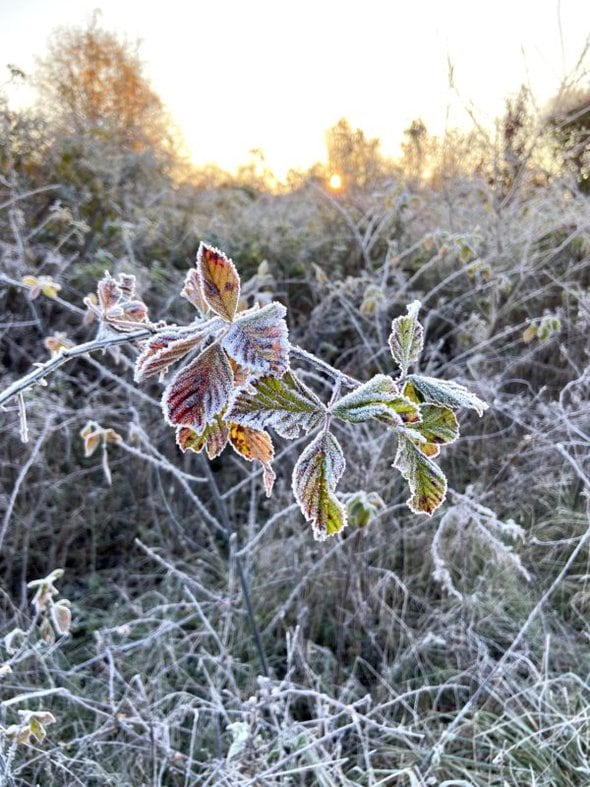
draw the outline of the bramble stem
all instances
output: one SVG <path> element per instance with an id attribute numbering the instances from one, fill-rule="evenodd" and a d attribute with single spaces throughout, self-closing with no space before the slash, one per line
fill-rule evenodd
<path id="1" fill-rule="evenodd" d="M 145 328 L 138 331 L 97 339 L 69 348 L 64 349 L 58 356 L 51 358 L 44 363 L 35 364 L 35 369 L 23 377 L 15 381 L 0 393 L 0 405 L 22 392 L 48 375 L 70 360 L 107 347 L 148 338 L 158 332 L 151 329 Z"/>

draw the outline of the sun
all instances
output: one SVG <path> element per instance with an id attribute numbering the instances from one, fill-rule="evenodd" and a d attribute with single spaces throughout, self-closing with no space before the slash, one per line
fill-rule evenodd
<path id="1" fill-rule="evenodd" d="M 329 186 L 332 190 L 339 191 L 342 187 L 342 179 L 340 175 L 335 173 L 330 176 L 329 181 Z"/>

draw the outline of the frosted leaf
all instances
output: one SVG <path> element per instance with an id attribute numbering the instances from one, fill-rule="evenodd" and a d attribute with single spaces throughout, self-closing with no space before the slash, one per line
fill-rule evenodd
<path id="1" fill-rule="evenodd" d="M 347 524 L 346 507 L 335 497 L 335 488 L 345 469 L 345 459 L 341 448 L 335 437 L 330 432 L 321 432 L 306 448 L 299 458 L 293 471 L 292 484 L 294 495 L 307 521 L 311 523 L 316 540 L 322 540 L 342 530 Z"/>
<path id="2" fill-rule="evenodd" d="M 423 438 L 417 443 L 420 451 L 427 456 L 434 457 L 440 453 L 440 445 L 452 443 L 459 437 L 459 424 L 453 411 L 444 406 L 432 404 L 423 404 L 419 406 L 422 419 L 420 423 L 413 425 L 413 429 Z"/>
<path id="3" fill-rule="evenodd" d="M 378 374 L 371 379 L 340 399 L 331 409 L 334 416 L 351 423 L 361 423 L 373 417 L 391 425 L 396 425 L 406 422 L 415 422 L 420 420 L 419 410 L 417 406 L 400 394 L 398 387 L 392 378 L 382 374 Z"/>
<path id="4" fill-rule="evenodd" d="M 287 372 L 281 379 L 273 377 L 262 377 L 246 389 L 239 391 L 230 406 L 227 417 L 231 421 L 256 429 L 272 428 L 280 435 L 288 439 L 296 438 L 301 431 L 308 432 L 319 425 L 325 417 L 325 407 L 316 394 L 291 373 Z"/>
<path id="5" fill-rule="evenodd" d="M 162 408 L 166 421 L 173 426 L 187 426 L 201 434 L 209 422 L 224 409 L 233 390 L 233 376 L 229 362 L 223 350 L 216 343 L 205 350 L 191 363 L 180 370 L 165 390 L 162 399 Z"/>
<path id="6" fill-rule="evenodd" d="M 208 306 L 217 314 L 229 323 L 233 320 L 236 310 L 240 293 L 240 278 L 233 262 L 221 251 L 211 246 L 201 243 L 198 251 L 196 264 L 201 288 L 201 292 Z"/>
<path id="7" fill-rule="evenodd" d="M 424 513 L 431 517 L 434 512 L 443 502 L 446 496 L 447 482 L 445 475 L 435 463 L 421 452 L 419 448 L 412 442 L 400 435 L 398 439 L 398 447 L 393 467 L 397 468 L 409 484 L 411 496 L 406 502 L 409 508 L 415 513 Z"/>
<path id="8" fill-rule="evenodd" d="M 206 314 L 209 308 L 202 292 L 199 274 L 196 268 L 192 268 L 187 273 L 185 279 L 183 288 L 180 294 L 194 306 L 202 317 Z"/>
<path id="9" fill-rule="evenodd" d="M 265 431 L 257 430 L 235 423 L 230 423 L 230 443 L 237 453 L 249 461 L 257 461 L 262 464 L 264 471 L 263 478 L 266 496 L 270 497 L 276 476 L 271 466 L 271 462 L 274 457 L 274 449 L 270 435 Z"/>
<path id="10" fill-rule="evenodd" d="M 392 328 L 389 338 L 389 345 L 393 359 L 401 369 L 402 376 L 406 375 L 409 365 L 417 361 L 423 348 L 424 340 L 424 330 L 417 318 L 421 303 L 416 300 L 407 307 L 407 315 L 398 317 L 392 321 Z"/>
<path id="11" fill-rule="evenodd" d="M 208 337 L 208 331 L 203 331 L 196 327 L 184 328 L 186 329 L 173 328 L 160 333 L 149 339 L 144 346 L 141 353 L 136 360 L 134 377 L 135 381 L 139 383 L 152 376 L 161 374 L 166 372 L 169 366 L 177 362 L 192 350 L 199 346 Z"/>
<path id="12" fill-rule="evenodd" d="M 222 340 L 222 345 L 228 354 L 239 364 L 249 369 L 256 374 L 269 374 L 280 378 L 289 368 L 289 356 L 288 329 L 284 319 L 286 312 L 285 307 L 276 301 L 260 309 L 255 308 L 239 315 L 231 326 Z"/>
<path id="13" fill-rule="evenodd" d="M 410 375 L 404 389 L 404 393 L 412 400 L 442 405 L 454 409 L 463 407 L 475 410 L 481 416 L 488 407 L 486 403 L 462 385 L 453 382 L 420 375 Z"/>
<path id="14" fill-rule="evenodd" d="M 206 427 L 204 431 L 200 434 L 187 427 L 182 427 L 177 430 L 176 438 L 176 442 L 181 451 L 184 453 L 188 450 L 199 454 L 205 448 L 209 459 L 213 459 L 220 455 L 226 446 L 229 436 L 229 428 L 227 424 L 221 416 L 216 416 Z"/>

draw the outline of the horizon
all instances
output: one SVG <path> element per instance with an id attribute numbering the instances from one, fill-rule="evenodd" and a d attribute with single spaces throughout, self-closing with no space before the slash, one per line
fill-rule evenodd
<path id="1" fill-rule="evenodd" d="M 171 25 L 164 25 L 157 13 L 133 0 L 121 3 L 104 0 L 99 25 L 132 42 L 139 40 L 144 72 L 181 133 L 192 163 L 198 167 L 213 165 L 231 173 L 251 160 L 251 150 L 263 150 L 265 163 L 280 182 L 291 169 L 307 170 L 316 162 L 325 162 L 325 132 L 343 117 L 370 137 L 380 138 L 383 156 L 397 158 L 405 129 L 415 118 L 421 118 L 432 135 L 441 137 L 450 128 L 469 129 L 475 121 L 492 130 L 506 103 L 525 84 L 540 108 L 557 93 L 583 51 L 590 20 L 587 3 L 576 1 L 510 4 L 505 0 L 486 10 L 458 0 L 441 5 L 431 1 L 396 13 L 396 4 L 367 0 L 360 19 L 356 10 L 330 1 L 314 5 L 306 0 L 294 8 L 256 0 L 247 7 L 233 0 L 225 0 L 212 8 L 202 2 L 189 7 L 177 0 L 167 4 Z M 1 10 L 0 50 L 4 55 L 3 67 L 10 62 L 30 74 L 36 57 L 43 57 L 50 32 L 60 26 L 84 27 L 95 8 L 92 2 L 25 0 L 18 6 Z M 31 103 L 31 87 L 3 89 L 16 104 Z M 448 83 L 452 68 L 454 86 Z"/>

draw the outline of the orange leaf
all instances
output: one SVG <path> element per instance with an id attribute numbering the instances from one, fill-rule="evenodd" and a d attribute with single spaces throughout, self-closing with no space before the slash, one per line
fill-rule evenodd
<path id="1" fill-rule="evenodd" d="M 230 423 L 230 441 L 235 451 L 249 461 L 259 461 L 264 467 L 264 484 L 267 497 L 270 497 L 275 478 L 275 474 L 270 464 L 274 456 L 274 449 L 270 435 L 262 430 L 257 430 L 235 423 Z"/>
<path id="2" fill-rule="evenodd" d="M 216 248 L 201 243 L 197 256 L 197 269 L 199 273 L 202 294 L 209 307 L 226 321 L 231 322 L 235 314 L 240 293 L 240 278 L 232 261 Z"/>

